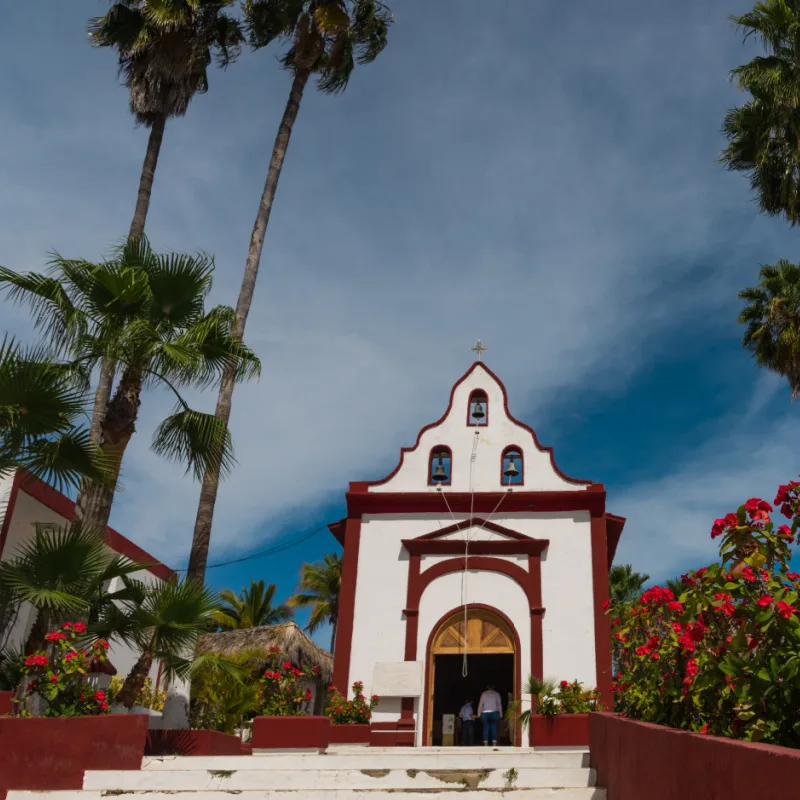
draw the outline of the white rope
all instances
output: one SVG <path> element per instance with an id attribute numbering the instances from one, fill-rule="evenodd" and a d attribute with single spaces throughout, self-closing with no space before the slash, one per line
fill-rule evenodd
<path id="1" fill-rule="evenodd" d="M 465 545 L 464 568 L 462 574 L 461 598 L 464 614 L 464 628 L 465 644 L 462 662 L 462 677 L 466 678 L 468 674 L 468 566 L 470 535 L 470 529 L 468 525 L 465 535 Z M 472 452 L 470 458 L 469 486 L 470 490 L 470 510 L 468 524 L 472 522 L 474 510 L 474 470 L 480 433 L 477 429 L 474 435 Z"/>

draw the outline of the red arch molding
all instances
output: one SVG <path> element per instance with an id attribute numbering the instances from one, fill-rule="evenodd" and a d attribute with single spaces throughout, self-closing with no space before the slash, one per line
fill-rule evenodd
<path id="1" fill-rule="evenodd" d="M 513 563 L 497 558 L 482 556 L 471 556 L 466 559 L 466 569 L 490 571 L 505 574 L 520 585 L 526 595 L 530 609 L 530 626 L 531 652 L 530 675 L 543 679 L 543 615 L 545 610 L 542 606 L 541 583 L 541 551 L 528 555 L 528 571 Z M 405 661 L 416 661 L 419 620 L 419 605 L 424 589 L 437 578 L 452 572 L 459 572 L 465 569 L 465 558 L 455 558 L 440 562 L 421 573 L 421 555 L 412 553 L 409 560 L 409 577 L 407 594 L 406 623 Z M 407 718 L 413 714 L 413 702 L 404 701 L 402 715 Z M 496 611 L 493 607 L 474 604 L 474 608 L 483 608 Z M 521 687 L 517 687 L 516 696 L 521 697 Z M 427 711 L 423 710 L 423 721 L 427 720 Z M 426 672 L 428 654 L 426 653 Z M 518 658 L 520 652 L 517 645 Z"/>
<path id="2" fill-rule="evenodd" d="M 425 694 L 422 715 L 423 732 L 421 745 L 425 746 L 430 744 L 430 733 L 427 728 L 427 723 L 430 698 L 427 689 L 430 678 L 431 651 L 434 637 L 439 631 L 444 623 L 463 610 L 463 605 L 453 609 L 441 617 L 433 627 L 427 641 L 425 657 L 424 684 L 423 682 Z M 516 699 L 521 697 L 521 644 L 518 632 L 512 621 L 502 612 L 493 606 L 482 604 L 467 604 L 468 610 L 486 610 L 500 617 L 508 626 L 514 638 L 514 646 L 515 684 L 514 691 Z M 515 746 L 521 746 L 521 731 L 519 727 L 515 733 Z"/>

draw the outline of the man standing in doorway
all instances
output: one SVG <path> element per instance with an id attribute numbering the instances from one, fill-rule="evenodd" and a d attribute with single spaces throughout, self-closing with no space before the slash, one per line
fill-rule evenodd
<path id="1" fill-rule="evenodd" d="M 470 746 L 474 745 L 474 717 L 475 717 L 472 700 L 467 698 L 459 713 L 459 717 L 461 721 L 461 746 Z"/>
<path id="2" fill-rule="evenodd" d="M 497 745 L 497 735 L 498 724 L 502 714 L 502 700 L 500 695 L 494 688 L 493 684 L 490 683 L 482 694 L 479 701 L 478 712 L 482 724 L 483 744 L 487 746 L 491 740 L 493 747 Z"/>

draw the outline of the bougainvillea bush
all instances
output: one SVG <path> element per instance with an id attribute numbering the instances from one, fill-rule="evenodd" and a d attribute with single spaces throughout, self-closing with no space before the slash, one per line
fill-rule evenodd
<path id="1" fill-rule="evenodd" d="M 81 622 L 65 622 L 59 630 L 47 634 L 48 648 L 29 655 L 24 660 L 24 690 L 23 699 L 38 694 L 48 702 L 43 715 L 50 717 L 95 715 L 108 713 L 109 705 L 105 692 L 93 690 L 89 684 L 89 674 L 93 665 L 107 660 L 106 651 L 109 643 L 99 638 L 85 649 L 79 646 L 79 642 L 85 639 L 86 626 Z M 24 704 L 20 703 L 20 716 L 31 716 Z"/>
<path id="2" fill-rule="evenodd" d="M 373 695 L 368 701 L 363 693 L 364 686 L 363 682 L 355 682 L 352 686 L 354 696 L 351 701 L 344 697 L 331 685 L 328 690 L 327 707 L 324 714 L 331 719 L 332 724 L 369 724 L 371 717 L 372 711 L 379 702 L 379 696 Z"/>
<path id="3" fill-rule="evenodd" d="M 772 504 L 753 497 L 741 507 L 714 522 L 710 537 L 719 540 L 721 561 L 682 576 L 679 596 L 668 588 L 654 586 L 630 604 L 610 609 L 615 649 L 615 710 L 634 718 L 708 734 L 800 747 L 800 574 L 790 571 L 791 544 L 796 540 L 800 526 L 800 482 L 794 481 L 780 487 L 774 502 L 790 524 L 775 524 Z"/>
<path id="4" fill-rule="evenodd" d="M 306 679 L 314 679 L 317 673 L 313 670 L 299 668 L 283 656 L 279 647 L 269 647 L 267 668 L 260 681 L 260 686 L 263 703 L 261 713 L 265 716 L 293 716 L 309 714 L 313 696 Z"/>

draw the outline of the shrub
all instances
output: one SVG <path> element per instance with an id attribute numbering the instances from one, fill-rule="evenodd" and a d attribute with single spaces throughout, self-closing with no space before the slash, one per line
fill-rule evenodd
<path id="1" fill-rule="evenodd" d="M 680 594 L 660 586 L 648 589 L 637 601 L 610 608 L 617 666 L 613 689 L 616 694 L 615 709 L 634 718 L 698 732 L 796 747 L 800 746 L 800 625 L 798 601 L 800 574 L 789 571 L 790 544 L 794 542 L 799 526 L 800 482 L 793 481 L 780 487 L 774 502 L 792 523 L 776 527 L 771 518 L 773 506 L 759 498 L 752 498 L 734 511 L 715 521 L 711 531 L 712 539 L 720 538 L 721 562 L 682 575 Z"/>
<path id="2" fill-rule="evenodd" d="M 332 724 L 369 724 L 371 717 L 372 711 L 379 702 L 379 697 L 375 694 L 368 700 L 364 697 L 363 690 L 364 686 L 363 682 L 355 682 L 352 686 L 354 696 L 351 701 L 344 697 L 331 685 L 328 690 L 327 707 L 324 714 L 331 719 Z"/>
<path id="3" fill-rule="evenodd" d="M 163 711 L 164 706 L 167 694 L 166 690 L 154 690 L 152 679 L 148 677 L 145 682 L 143 687 L 136 699 L 135 705 L 151 709 L 155 711 Z M 114 675 L 111 679 L 108 691 L 108 701 L 113 704 L 117 696 L 123 687 L 124 681 L 122 677 L 118 675 Z"/>
<path id="4" fill-rule="evenodd" d="M 24 658 L 23 679 L 25 683 L 23 698 L 39 695 L 48 702 L 44 715 L 49 717 L 98 715 L 108 712 L 109 702 L 104 691 L 93 691 L 88 684 L 92 662 L 106 662 L 107 641 L 100 639 L 94 641 L 87 650 L 79 647 L 77 642 L 84 637 L 86 626 L 81 622 L 65 622 L 59 630 L 47 634 L 46 639 L 51 645 L 48 652 L 38 651 Z M 30 712 L 23 707 L 20 716 L 30 716 Z"/>
<path id="5" fill-rule="evenodd" d="M 268 654 L 268 667 L 259 681 L 262 700 L 262 714 L 266 716 L 292 716 L 308 714 L 312 696 L 311 690 L 303 685 L 303 678 L 314 679 L 314 671 L 300 669 L 282 655 L 279 647 L 270 647 Z"/>

